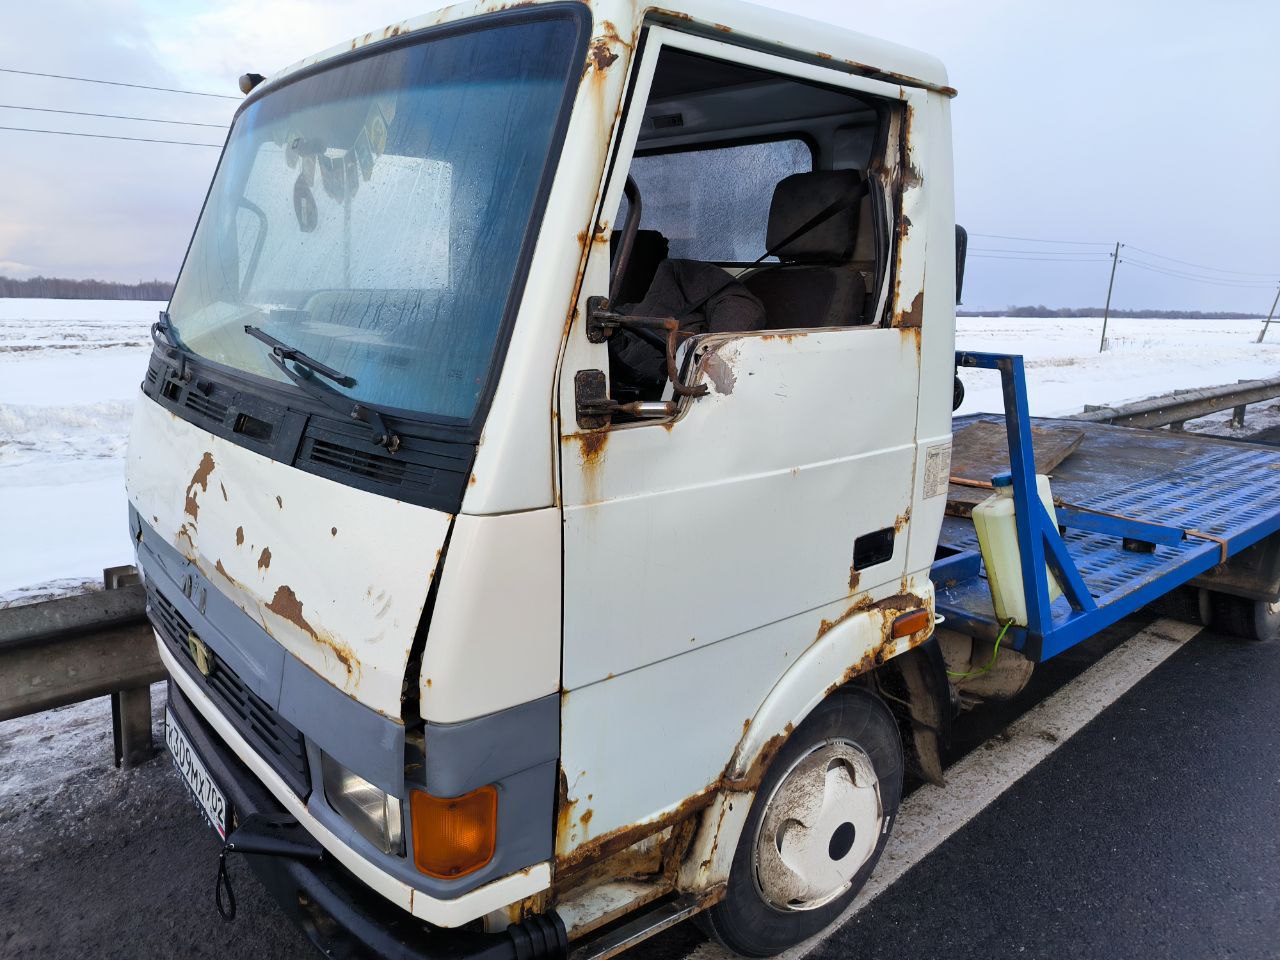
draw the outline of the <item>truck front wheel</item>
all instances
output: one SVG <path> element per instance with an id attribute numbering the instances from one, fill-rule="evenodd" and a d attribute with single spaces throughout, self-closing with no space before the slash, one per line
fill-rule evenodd
<path id="1" fill-rule="evenodd" d="M 791 735 L 766 772 L 738 842 L 724 899 L 702 915 L 702 928 L 725 947 L 745 957 L 764 957 L 774 955 L 822 930 L 845 910 L 869 877 L 889 836 L 902 791 L 903 751 L 898 727 L 891 712 L 876 695 L 860 688 L 846 688 L 832 695 L 810 714 Z"/>

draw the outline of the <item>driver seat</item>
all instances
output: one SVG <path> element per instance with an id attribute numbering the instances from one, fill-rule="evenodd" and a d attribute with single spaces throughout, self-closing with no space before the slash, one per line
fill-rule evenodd
<path id="1" fill-rule="evenodd" d="M 762 301 L 766 310 L 766 329 L 813 328 L 863 324 L 867 290 L 863 274 L 853 260 L 862 203 L 856 200 L 775 251 L 781 264 L 766 267 L 744 277 L 745 286 Z M 777 183 L 770 206 L 765 248 L 771 249 L 839 199 L 853 196 L 861 190 L 862 174 L 854 170 L 824 170 L 794 174 Z"/>

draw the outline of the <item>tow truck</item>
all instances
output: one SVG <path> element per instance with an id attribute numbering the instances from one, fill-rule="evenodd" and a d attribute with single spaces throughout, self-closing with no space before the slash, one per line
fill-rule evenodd
<path id="1" fill-rule="evenodd" d="M 963 233 L 954 225 L 948 76 L 935 58 L 841 28 L 729 0 L 550 2 L 455 5 L 354 39 L 266 78 L 250 74 L 140 387 L 128 451 L 128 519 L 169 684 L 167 742 L 220 842 L 217 905 L 232 917 L 237 873 L 247 864 L 328 955 L 445 958 L 608 957 L 688 917 L 741 956 L 770 956 L 822 931 L 850 906 L 889 840 L 907 774 L 937 781 L 953 710 L 1017 691 L 1035 664 L 1157 596 L 1193 590 L 1246 632 L 1274 634 L 1280 454 L 1225 442 L 1093 426 L 1030 422 L 1020 358 L 954 353 L 954 306 L 963 269 Z M 1005 470 L 1014 490 L 1027 622 L 996 617 L 965 497 Z M 996 371 L 1005 384 L 1006 416 L 952 423 L 956 364 Z M 1063 502 L 1052 519 L 1034 492 L 1036 474 L 1051 472 Z M 1035 447 L 1072 450 L 1051 468 L 1037 462 Z M 1065 594 L 1051 602 L 1046 565 Z"/>

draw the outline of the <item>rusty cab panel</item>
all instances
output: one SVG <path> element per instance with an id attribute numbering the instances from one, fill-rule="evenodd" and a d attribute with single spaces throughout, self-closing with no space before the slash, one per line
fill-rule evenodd
<path id="1" fill-rule="evenodd" d="M 745 736 L 773 689 L 807 649 L 841 635 L 849 651 L 833 678 L 867 668 L 889 652 L 883 627 L 900 611 L 932 604 L 927 574 L 941 517 L 947 470 L 954 279 L 946 96 L 776 55 L 653 24 L 643 36 L 594 222 L 559 373 L 559 492 L 564 518 L 564 624 L 561 773 L 555 864 L 562 877 L 581 878 L 605 857 L 689 839 L 682 826 L 736 776 L 730 766 Z M 926 311 L 926 237 L 938 260 Z"/>

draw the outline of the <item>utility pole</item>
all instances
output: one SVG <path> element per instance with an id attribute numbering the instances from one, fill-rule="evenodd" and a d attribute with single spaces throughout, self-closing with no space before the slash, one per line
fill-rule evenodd
<path id="1" fill-rule="evenodd" d="M 1106 333 L 1109 316 L 1109 311 L 1119 253 L 1122 244 L 1117 241 L 1113 253 L 1113 263 L 1109 283 L 1100 342 L 1099 349 L 1099 354 L 1105 350 L 1106 342 Z"/>
<path id="2" fill-rule="evenodd" d="M 1264 322 L 1256 343 L 1262 343 L 1276 310 L 1278 304 L 1280 304 L 1280 287 L 1278 287 L 1277 292 L 1270 309 L 1267 318 Z"/>

